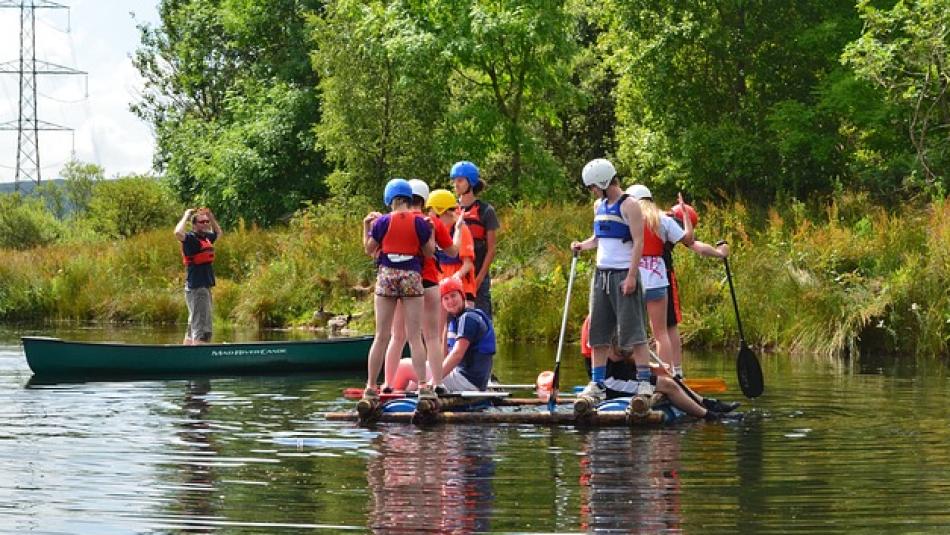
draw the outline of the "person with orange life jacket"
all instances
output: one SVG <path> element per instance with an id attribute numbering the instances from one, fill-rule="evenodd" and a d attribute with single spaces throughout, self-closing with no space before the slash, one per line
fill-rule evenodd
<path id="1" fill-rule="evenodd" d="M 184 345 L 190 345 L 210 342 L 212 334 L 212 304 L 211 289 L 215 284 L 213 265 L 214 257 L 214 244 L 222 234 L 222 230 L 210 209 L 196 210 L 190 207 L 184 213 L 174 230 L 175 237 L 180 243 L 183 262 L 186 267 L 185 297 L 188 310 L 188 327 L 183 341 Z M 185 227 L 190 222 L 192 227 L 191 231 L 186 232 Z"/>
<path id="2" fill-rule="evenodd" d="M 627 189 L 627 194 L 639 202 L 644 216 L 644 248 L 639 266 L 644 285 L 644 295 L 652 331 L 657 343 L 657 352 L 662 360 L 670 364 L 675 372 L 682 373 L 681 351 L 676 350 L 670 338 L 667 321 L 669 300 L 673 298 L 664 255 L 665 246 L 681 243 L 707 256 L 724 257 L 728 252 L 724 245 L 716 249 L 694 239 L 691 222 L 687 220 L 685 227 L 681 228 L 675 220 L 661 211 L 653 201 L 651 192 L 645 185 L 637 184 Z M 679 195 L 680 210 L 686 211 L 682 195 Z"/>
<path id="3" fill-rule="evenodd" d="M 395 178 L 387 183 L 383 194 L 384 203 L 391 208 L 390 213 L 371 212 L 363 220 L 363 243 L 365 252 L 376 259 L 378 269 L 374 300 L 376 326 L 374 340 L 369 351 L 367 367 L 368 375 L 363 398 L 370 401 L 378 400 L 377 379 L 383 367 L 385 355 L 391 336 L 393 320 L 397 303 L 402 302 L 413 367 L 421 378 L 425 376 L 427 355 L 422 341 L 423 297 L 425 292 L 422 280 L 423 257 L 434 254 L 435 248 L 431 223 L 420 213 L 412 210 L 413 189 L 406 179 Z M 424 385 L 419 388 L 419 398 L 435 398 L 434 385 Z"/>
<path id="4" fill-rule="evenodd" d="M 485 188 L 486 183 L 480 176 L 479 169 L 470 161 L 458 161 L 451 167 L 450 176 L 462 210 L 464 219 L 469 228 L 474 240 L 475 250 L 475 275 L 476 291 L 475 306 L 492 318 L 491 283 L 490 268 L 496 253 L 496 244 L 497 232 L 500 226 L 495 210 L 490 204 L 477 198 Z"/>
<path id="5" fill-rule="evenodd" d="M 670 284 L 670 293 L 667 310 L 667 329 L 672 349 L 673 374 L 683 377 L 682 341 L 678 331 L 678 325 L 682 320 L 681 306 L 678 289 L 679 285 L 674 271 L 672 252 L 676 243 L 667 243 L 664 247 L 663 256 Z M 684 230 L 687 236 L 692 238 L 694 230 L 699 220 L 697 212 L 691 205 L 684 203 L 681 194 L 678 202 L 666 214 L 673 218 Z M 697 239 L 693 239 L 690 245 L 685 237 L 681 242 L 694 252 L 702 256 L 724 258 L 728 256 L 729 251 L 728 246 L 724 244 L 714 247 Z"/>
<path id="6" fill-rule="evenodd" d="M 469 228 L 465 223 L 455 197 L 449 190 L 440 189 L 432 192 L 427 203 L 430 216 L 439 220 L 453 231 L 453 240 L 458 246 L 455 252 L 445 249 L 437 249 L 436 256 L 440 271 L 440 281 L 452 277 L 462 282 L 466 306 L 473 307 L 477 288 L 475 281 L 475 254 L 474 241 Z M 447 319 L 447 314 L 443 308 L 440 317 L 440 326 L 439 331 L 442 336 L 442 344 L 445 345 L 445 330 Z"/>
<path id="7" fill-rule="evenodd" d="M 429 368 L 440 366 L 443 358 L 441 324 L 440 319 L 443 314 L 440 304 L 438 287 L 440 275 L 435 256 L 427 256 L 422 259 L 423 310 L 422 333 Z M 400 300 L 396 306 L 392 326 L 392 337 L 387 349 L 385 363 L 383 392 L 389 392 L 392 388 L 394 376 L 398 367 L 407 338 L 405 315 L 405 308 Z M 453 238 L 448 227 L 436 217 L 426 217 L 427 222 L 431 223 L 435 246 L 453 255 L 457 252 L 459 246 Z M 429 187 L 423 180 L 413 179 L 408 181 L 412 190 L 412 211 L 424 215 L 424 208 L 429 196 Z M 433 377 L 433 385 L 437 388 L 442 377 Z"/>

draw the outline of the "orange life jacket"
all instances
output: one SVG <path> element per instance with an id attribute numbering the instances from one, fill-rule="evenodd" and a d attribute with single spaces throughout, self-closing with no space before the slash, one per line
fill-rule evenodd
<path id="1" fill-rule="evenodd" d="M 467 224 L 475 241 L 484 241 L 486 238 L 486 230 L 484 222 L 481 219 L 481 214 L 480 214 L 482 202 L 479 200 L 475 200 L 473 204 L 463 211 L 464 222 Z"/>
<path id="2" fill-rule="evenodd" d="M 420 243 L 415 224 L 417 218 L 424 218 L 419 212 L 391 212 L 389 220 L 389 224 L 381 244 L 381 252 L 385 254 L 398 254 L 416 256 L 422 256 Z"/>
<path id="3" fill-rule="evenodd" d="M 213 263 L 214 259 L 214 246 L 210 239 L 206 236 L 201 236 L 195 235 L 199 242 L 200 248 L 198 252 L 192 255 L 186 255 L 184 251 L 184 242 L 182 242 L 182 256 L 184 265 L 200 265 Z"/>

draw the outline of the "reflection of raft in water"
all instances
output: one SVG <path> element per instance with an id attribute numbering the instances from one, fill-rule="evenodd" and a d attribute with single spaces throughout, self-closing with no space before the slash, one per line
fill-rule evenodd
<path id="1" fill-rule="evenodd" d="M 575 413 L 571 405 L 561 405 L 553 413 L 548 411 L 542 400 L 509 398 L 506 393 L 488 393 L 479 397 L 474 393 L 441 397 L 439 401 L 440 408 L 438 412 L 424 414 L 424 419 L 416 412 L 417 400 L 413 398 L 399 398 L 382 403 L 370 418 L 361 419 L 358 413 L 354 411 L 327 413 L 326 419 L 336 421 L 344 421 L 396 423 L 527 424 L 539 425 L 604 427 L 609 426 L 648 426 L 667 425 L 689 418 L 685 413 L 674 407 L 661 394 L 650 397 L 618 398 L 601 403 L 588 412 L 580 415 Z"/>

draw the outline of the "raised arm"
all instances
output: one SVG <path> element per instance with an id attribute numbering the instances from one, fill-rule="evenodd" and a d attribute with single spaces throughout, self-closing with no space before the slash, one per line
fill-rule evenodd
<path id="1" fill-rule="evenodd" d="M 687 212 L 686 205 L 681 192 L 678 195 L 678 203 L 680 208 L 680 212 L 683 221 L 684 237 L 680 240 L 686 247 L 691 247 L 694 241 L 694 231 L 691 219 Z"/>
<path id="2" fill-rule="evenodd" d="M 177 240 L 181 242 L 185 240 L 186 231 L 186 227 L 195 211 L 192 207 L 188 209 L 186 209 L 182 217 L 176 226 L 174 230 L 174 234 Z"/>

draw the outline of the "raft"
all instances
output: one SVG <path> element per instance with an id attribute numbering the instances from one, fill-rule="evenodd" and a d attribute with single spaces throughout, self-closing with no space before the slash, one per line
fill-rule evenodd
<path id="1" fill-rule="evenodd" d="M 36 376 L 66 378 L 111 376 L 134 377 L 176 376 L 195 374 L 259 374 L 297 372 L 334 372 L 365 369 L 367 355 L 373 339 L 372 335 L 330 339 L 189 345 L 128 344 L 116 342 L 78 342 L 45 337 L 21 337 L 29 367 Z"/>
<path id="2" fill-rule="evenodd" d="M 601 403 L 588 414 L 577 415 L 571 410 L 557 410 L 553 412 L 537 407 L 504 410 L 506 405 L 510 407 L 520 401 L 527 405 L 539 405 L 541 400 L 514 400 L 510 399 L 492 400 L 492 407 L 483 408 L 464 405 L 465 398 L 458 397 L 455 405 L 445 403 L 453 398 L 440 398 L 441 410 L 421 417 L 416 412 L 409 398 L 396 399 L 383 403 L 380 410 L 369 421 L 356 411 L 334 412 L 324 414 L 328 421 L 349 421 L 367 425 L 373 423 L 432 424 L 500 424 L 590 427 L 627 426 L 639 427 L 669 425 L 690 417 L 660 397 L 652 398 L 641 413 L 628 415 L 626 410 L 631 398 L 619 398 Z M 396 410 L 387 410 L 387 406 L 399 405 Z M 462 410 L 444 410 L 457 407 Z"/>

